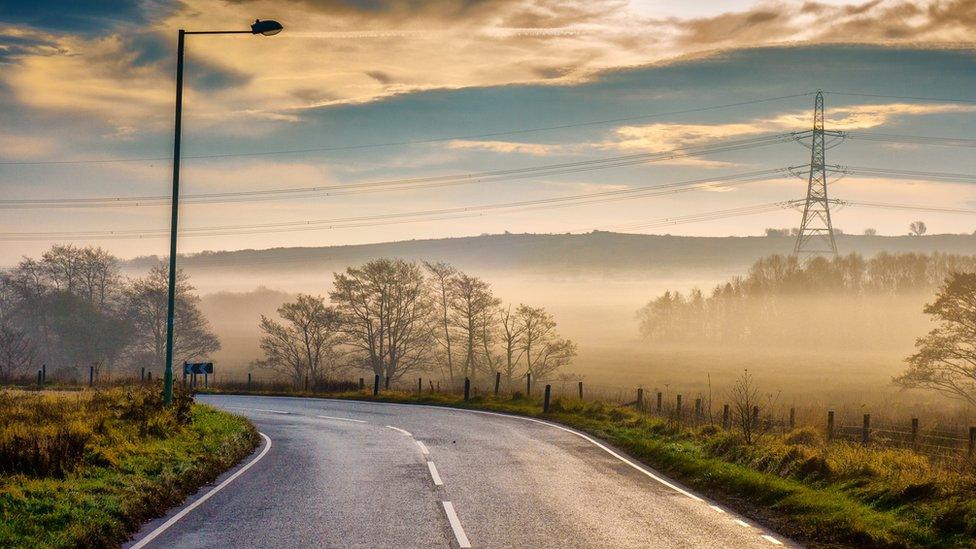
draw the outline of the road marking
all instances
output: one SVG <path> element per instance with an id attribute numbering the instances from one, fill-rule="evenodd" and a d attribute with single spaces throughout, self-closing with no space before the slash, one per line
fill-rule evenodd
<path id="1" fill-rule="evenodd" d="M 409 432 L 407 431 L 393 426 L 387 425 L 386 426 L 386 427 L 401 433 L 407 436 L 414 436 Z"/>
<path id="2" fill-rule="evenodd" d="M 432 408 L 445 409 L 503 417 L 517 419 L 536 423 L 556 428 L 575 435 L 593 444 L 638 471 L 652 479 L 696 501 L 705 502 L 702 498 L 677 486 L 672 483 L 649 471 L 643 467 L 621 455 L 605 445 L 587 435 L 572 429 L 553 423 L 532 418 L 478 410 L 459 409 L 436 406 L 419 405 L 425 407 Z"/>
<path id="3" fill-rule="evenodd" d="M 261 412 L 266 412 L 284 415 L 291 415 L 292 413 L 290 412 L 277 410 L 265 409 L 245 408 L 241 408 L 244 410 L 256 411 Z"/>
<path id="4" fill-rule="evenodd" d="M 713 505 L 710 505 L 711 508 L 717 512 L 721 513 L 725 513 L 725 511 L 721 508 L 717 506 Z"/>
<path id="5" fill-rule="evenodd" d="M 458 543 L 461 548 L 470 548 L 471 545 L 462 527 L 460 520 L 457 515 L 453 505 L 450 501 L 443 501 L 442 503 L 454 534 Z"/>
<path id="6" fill-rule="evenodd" d="M 767 535 L 763 535 L 760 537 L 762 537 L 768 541 L 776 545 L 782 545 L 784 544 L 777 539 L 771 536 Z"/>
<path id="7" fill-rule="evenodd" d="M 425 445 L 424 443 L 416 439 L 416 443 L 424 455 L 429 455 L 429 450 Z"/>
<path id="8" fill-rule="evenodd" d="M 270 438 L 263 433 L 258 433 L 266 442 L 264 449 L 253 459 L 236 472 L 212 489 L 179 512 L 164 523 L 142 538 L 135 544 L 130 547 L 130 549 L 141 549 L 164 532 L 194 509 L 206 501 L 233 481 L 245 472 L 265 456 L 272 446 L 272 442 Z"/>
<path id="9" fill-rule="evenodd" d="M 735 519 L 734 522 L 742 527 L 751 528 L 751 525 L 739 519 Z"/>
<path id="10" fill-rule="evenodd" d="M 435 465 L 432 461 L 427 461 L 428 468 L 435 486 L 442 486 L 443 484 L 442 480 L 439 474 Z"/>
<path id="11" fill-rule="evenodd" d="M 352 422 L 361 423 L 367 423 L 366 421 L 362 420 L 347 418 L 338 417 L 330 416 L 318 415 L 314 417 L 324 419 L 328 419 L 335 420 Z"/>

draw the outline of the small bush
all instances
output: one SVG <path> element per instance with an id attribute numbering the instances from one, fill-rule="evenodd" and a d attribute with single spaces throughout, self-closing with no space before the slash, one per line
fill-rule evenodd
<path id="1" fill-rule="evenodd" d="M 823 437 L 820 432 L 812 427 L 802 427 L 787 433 L 783 440 L 786 444 L 812 446 L 819 446 L 823 445 L 824 441 Z"/>

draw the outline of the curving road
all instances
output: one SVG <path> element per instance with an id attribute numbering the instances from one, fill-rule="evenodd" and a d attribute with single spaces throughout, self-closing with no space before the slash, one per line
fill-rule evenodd
<path id="1" fill-rule="evenodd" d="M 166 516 L 145 525 L 128 547 L 616 547 L 774 547 L 794 544 L 680 486 L 662 475 L 573 430 L 530 419 L 450 409 L 379 403 L 256 396 L 199 396 L 199 400 L 248 417 L 267 438 L 253 456 Z"/>

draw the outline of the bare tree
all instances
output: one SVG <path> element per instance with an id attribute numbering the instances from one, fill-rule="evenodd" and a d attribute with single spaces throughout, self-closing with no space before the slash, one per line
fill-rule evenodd
<path id="1" fill-rule="evenodd" d="M 341 367 L 341 346 L 343 339 L 340 329 L 339 314 L 335 309 L 325 305 L 324 298 L 300 294 L 296 301 L 282 305 L 277 311 L 285 323 L 279 322 L 262 315 L 260 328 L 263 333 L 260 344 L 266 359 L 257 362 L 258 366 L 288 375 L 297 386 L 307 377 L 317 384 L 334 376 Z"/>
<path id="2" fill-rule="evenodd" d="M 465 356 L 461 371 L 462 377 L 473 377 L 480 367 L 487 367 L 479 357 L 482 347 L 487 347 L 491 344 L 482 338 L 490 337 L 493 329 L 494 311 L 500 301 L 492 295 L 489 284 L 479 278 L 461 273 L 456 276 L 453 284 L 452 323 L 458 329 L 465 346 Z"/>
<path id="3" fill-rule="evenodd" d="M 522 341 L 525 327 L 517 313 L 512 311 L 512 306 L 508 307 L 501 310 L 500 315 L 501 342 L 504 354 L 504 361 L 503 365 L 508 387 L 511 388 L 514 376 L 524 352 Z"/>
<path id="4" fill-rule="evenodd" d="M 927 228 L 926 224 L 922 221 L 914 221 L 910 224 L 909 231 L 909 235 L 916 236 L 922 236 L 927 232 Z"/>
<path id="5" fill-rule="evenodd" d="M 906 388 L 924 388 L 934 390 L 976 405 L 976 273 L 953 273 L 940 289 L 934 302 L 925 306 L 924 311 L 940 324 L 925 336 L 916 340 L 916 352 L 906 359 L 909 366 L 906 372 L 893 380 Z"/>
<path id="6" fill-rule="evenodd" d="M 431 276 L 431 283 L 437 308 L 437 317 L 438 329 L 435 333 L 438 341 L 444 352 L 448 377 L 452 383 L 454 379 L 454 352 L 452 348 L 452 333 L 450 319 L 450 309 L 453 298 L 454 283 L 457 276 L 457 269 L 450 265 L 442 262 L 424 262 L 425 267 Z"/>
<path id="7" fill-rule="evenodd" d="M 330 298 L 341 315 L 343 330 L 349 337 L 349 343 L 363 352 L 365 367 L 393 382 L 408 372 L 427 368 L 433 346 L 433 332 L 435 326 L 431 313 L 431 301 L 428 294 L 428 286 L 419 265 L 401 260 L 377 259 L 357 268 L 348 268 L 345 273 L 336 274 Z"/>
<path id="8" fill-rule="evenodd" d="M 33 345 L 26 334 L 0 321 L 0 381 L 7 382 L 30 371 L 34 362 L 35 350 Z"/>
<path id="9" fill-rule="evenodd" d="M 758 406 L 760 395 L 759 390 L 754 382 L 751 374 L 746 369 L 730 390 L 730 400 L 732 404 L 733 420 L 740 429 L 746 444 L 751 444 L 755 438 L 759 426 L 757 419 L 758 415 L 754 413 L 754 408 Z"/>
<path id="10" fill-rule="evenodd" d="M 168 267 L 160 263 L 153 268 L 146 277 L 134 281 L 125 293 L 126 311 L 134 333 L 133 349 L 137 360 L 141 360 L 148 364 L 165 366 L 165 354 L 168 289 Z M 184 272 L 177 270 L 176 303 L 174 314 L 174 366 L 193 359 L 202 359 L 219 350 L 220 342 L 212 332 L 208 322 L 199 309 L 199 298 L 192 293 L 194 289 Z"/>
<path id="11" fill-rule="evenodd" d="M 99 311 L 104 311 L 120 289 L 118 267 L 118 260 L 102 248 L 88 247 L 80 250 L 77 269 L 77 291 Z"/>
<path id="12" fill-rule="evenodd" d="M 570 341 L 559 337 L 555 330 L 556 323 L 553 317 L 545 309 L 530 307 L 523 304 L 517 310 L 522 332 L 520 348 L 524 353 L 527 372 L 532 374 L 533 378 L 544 379 L 552 374 L 560 367 L 569 363 L 576 354 L 576 346 Z"/>

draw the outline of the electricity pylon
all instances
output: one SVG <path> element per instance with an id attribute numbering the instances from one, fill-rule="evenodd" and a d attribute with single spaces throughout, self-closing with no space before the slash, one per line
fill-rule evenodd
<path id="1" fill-rule="evenodd" d="M 828 199 L 825 156 L 824 104 L 822 91 L 817 91 L 815 102 L 815 107 L 811 146 L 811 158 L 807 194 L 804 206 L 802 220 L 794 247 L 794 254 L 804 260 L 819 255 L 838 255 L 830 215 L 830 203 Z"/>

